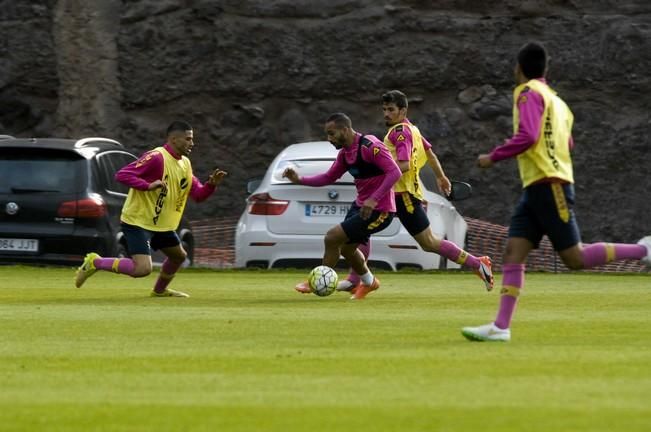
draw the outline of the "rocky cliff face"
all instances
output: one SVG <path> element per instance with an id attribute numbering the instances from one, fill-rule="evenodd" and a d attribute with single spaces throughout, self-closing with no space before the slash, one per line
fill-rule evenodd
<path id="1" fill-rule="evenodd" d="M 325 3 L 307 0 L 151 0 L 108 2 L 101 0 L 0 0 L 0 132 L 23 136 L 63 136 L 102 135 L 116 138 L 138 153 L 161 143 L 166 125 L 175 118 L 185 118 L 194 125 L 197 145 L 193 154 L 196 175 L 204 178 L 214 166 L 225 168 L 231 173 L 216 199 L 188 209 L 194 218 L 240 214 L 244 206 L 246 179 L 262 175 L 275 154 L 289 143 L 322 138 L 322 121 L 331 111 L 349 112 L 357 130 L 383 135 L 380 94 L 390 88 L 402 89 L 410 98 L 410 117 L 431 141 L 450 178 L 470 181 L 475 187 L 475 197 L 457 205 L 463 215 L 506 225 L 520 190 L 515 162 L 504 162 L 489 170 L 478 170 L 475 158 L 510 136 L 512 72 L 515 53 L 524 42 L 533 39 L 545 42 L 553 57 L 549 80 L 575 112 L 577 211 L 585 242 L 601 240 L 630 241 L 651 230 L 651 165 L 650 136 L 651 5 L 646 1 L 541 0 L 481 2 L 465 0 L 417 1 L 333 0 Z"/>

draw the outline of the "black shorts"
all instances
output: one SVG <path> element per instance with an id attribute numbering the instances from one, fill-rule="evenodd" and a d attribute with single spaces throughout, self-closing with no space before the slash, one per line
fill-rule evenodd
<path id="1" fill-rule="evenodd" d="M 127 250 L 131 256 L 138 254 L 151 255 L 151 249 L 157 250 L 176 246 L 180 244 L 180 239 L 175 231 L 156 232 L 147 230 L 143 228 L 125 223 L 121 223 L 121 228 L 127 242 Z"/>
<path id="2" fill-rule="evenodd" d="M 408 192 L 403 192 L 395 194 L 396 208 L 396 214 L 402 224 L 412 237 L 420 233 L 429 227 L 430 223 L 425 210 L 422 204 L 422 201 L 416 198 Z"/>
<path id="3" fill-rule="evenodd" d="M 507 237 L 519 237 L 528 239 L 537 249 L 543 235 L 547 235 L 557 252 L 574 246 L 580 243 L 580 233 L 573 208 L 574 204 L 574 188 L 572 184 L 549 183 L 543 183 L 528 186 L 524 191 L 512 217 Z"/>
<path id="4" fill-rule="evenodd" d="M 343 222 L 340 224 L 349 239 L 348 244 L 365 244 L 369 241 L 371 234 L 381 231 L 390 225 L 394 217 L 393 213 L 374 210 L 368 219 L 362 219 L 359 213 L 361 208 L 354 203 L 349 210 Z"/>

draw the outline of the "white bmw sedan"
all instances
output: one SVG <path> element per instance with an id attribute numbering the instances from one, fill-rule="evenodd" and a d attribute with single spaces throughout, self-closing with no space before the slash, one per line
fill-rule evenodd
<path id="1" fill-rule="evenodd" d="M 319 141 L 289 145 L 273 160 L 263 179 L 250 182 L 248 188 L 247 206 L 237 225 L 235 239 L 236 267 L 312 267 L 320 264 L 324 250 L 323 238 L 328 229 L 342 221 L 356 196 L 356 191 L 352 177 L 347 173 L 334 184 L 318 188 L 292 184 L 281 176 L 286 167 L 293 167 L 301 177 L 318 174 L 326 171 L 336 159 L 337 150 L 327 141 Z M 371 236 L 371 253 L 369 259 L 371 267 L 398 270 L 406 267 L 423 269 L 460 268 L 456 263 L 448 262 L 437 254 L 424 252 L 396 218 L 388 228 Z M 431 230 L 440 238 L 445 238 L 463 247 L 465 243 L 467 224 L 449 201 L 438 194 L 425 190 L 425 198 Z M 345 268 L 343 257 L 340 265 Z"/>

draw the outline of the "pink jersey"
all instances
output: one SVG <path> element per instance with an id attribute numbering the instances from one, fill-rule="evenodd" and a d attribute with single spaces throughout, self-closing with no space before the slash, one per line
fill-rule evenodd
<path id="1" fill-rule="evenodd" d="M 409 161 L 412 155 L 413 139 L 411 129 L 407 127 L 404 127 L 399 130 L 394 128 L 389 134 L 387 138 L 394 144 L 396 151 L 396 156 L 398 161 Z M 426 151 L 432 148 L 432 146 L 421 134 L 424 150 Z M 405 118 L 402 123 L 412 124 L 409 120 Z"/>
<path id="2" fill-rule="evenodd" d="M 369 197 L 377 201 L 376 211 L 396 212 L 395 201 L 392 187 L 402 174 L 388 150 L 379 139 L 371 135 L 363 135 L 371 144 L 361 146 L 361 157 L 363 161 L 377 168 L 381 174 L 366 178 L 355 178 L 355 184 L 357 192 L 356 204 L 361 207 Z M 356 134 L 351 146 L 340 149 L 335 161 L 325 173 L 313 176 L 301 177 L 300 183 L 310 186 L 322 186 L 332 184 L 347 172 L 349 168 L 357 162 L 358 152 L 361 134 Z"/>
<path id="3" fill-rule="evenodd" d="M 540 133 L 544 108 L 544 100 L 542 96 L 534 91 L 527 91 L 527 98 L 520 98 L 517 105 L 519 113 L 519 121 L 517 133 L 503 144 L 495 148 L 490 155 L 490 159 L 495 162 L 510 158 L 518 155 L 528 150 L 531 146 L 537 142 Z M 570 135 L 569 144 L 572 150 L 574 143 Z M 545 82 L 544 78 L 539 80 Z"/>
<path id="4" fill-rule="evenodd" d="M 116 180 L 132 188 L 140 190 L 147 190 L 149 186 L 153 181 L 162 179 L 164 167 L 164 160 L 162 154 L 156 151 L 151 151 L 144 154 L 137 160 L 129 164 L 118 171 L 115 176 Z M 214 191 L 215 187 L 208 184 L 202 184 L 193 174 L 190 196 L 194 201 L 199 202 L 203 201 L 211 195 Z M 176 159 L 181 159 L 167 143 L 163 147 Z"/>

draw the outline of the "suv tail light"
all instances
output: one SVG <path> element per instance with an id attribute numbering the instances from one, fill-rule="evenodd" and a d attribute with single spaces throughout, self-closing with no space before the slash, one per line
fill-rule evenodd
<path id="1" fill-rule="evenodd" d="M 66 201 L 61 203 L 57 211 L 57 215 L 60 217 L 75 218 L 98 218 L 104 216 L 107 212 L 106 204 L 100 196 L 92 193 L 88 198 L 72 201 Z"/>
<path id="2" fill-rule="evenodd" d="M 259 193 L 250 196 L 247 200 L 249 204 L 248 211 L 250 214 L 271 216 L 283 214 L 289 205 L 289 201 L 273 199 L 268 193 Z"/>

